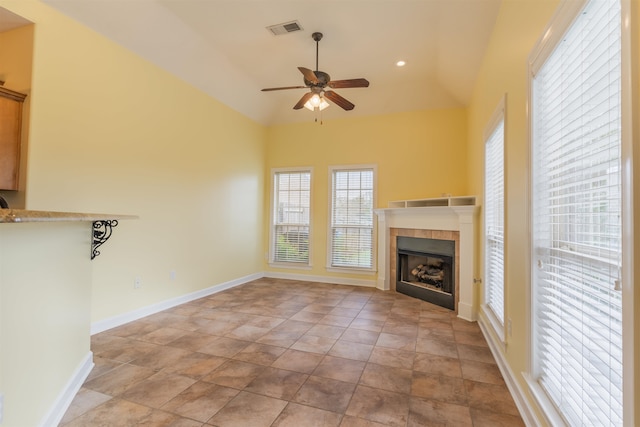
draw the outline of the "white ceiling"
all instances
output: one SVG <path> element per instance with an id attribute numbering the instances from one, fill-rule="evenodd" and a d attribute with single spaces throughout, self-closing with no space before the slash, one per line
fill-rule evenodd
<path id="1" fill-rule="evenodd" d="M 458 107 L 467 105 L 497 15 L 501 0 L 230 0 L 43 0 L 48 4 L 176 75 L 234 109 L 263 124 L 278 124 L 313 120 L 314 114 L 306 109 L 295 111 L 291 108 L 308 89 L 261 92 L 260 88 L 304 85 L 298 66 L 315 69 L 315 43 L 310 35 L 317 30 L 325 35 L 319 45 L 319 69 L 328 73 L 335 80 L 363 77 L 370 81 L 370 88 L 337 89 L 338 93 L 357 105 L 354 110 L 347 113 L 334 104 L 323 112 L 323 119 L 429 109 Z M 265 27 L 297 19 L 304 30 L 275 37 Z M 395 64 L 400 58 L 408 64 L 400 69 Z"/>

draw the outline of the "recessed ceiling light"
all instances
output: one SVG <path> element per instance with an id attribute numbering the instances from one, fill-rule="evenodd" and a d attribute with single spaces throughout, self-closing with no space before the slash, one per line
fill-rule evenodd
<path id="1" fill-rule="evenodd" d="M 395 64 L 399 67 L 401 67 L 405 65 L 406 63 L 405 61 L 401 60 L 399 61 Z"/>

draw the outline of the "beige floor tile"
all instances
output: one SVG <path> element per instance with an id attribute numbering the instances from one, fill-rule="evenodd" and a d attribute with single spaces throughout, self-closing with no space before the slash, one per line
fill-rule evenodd
<path id="1" fill-rule="evenodd" d="M 464 344 L 477 346 L 481 346 L 487 347 L 487 342 L 482 334 L 479 330 L 475 332 L 454 331 L 455 341 L 459 344 Z"/>
<path id="2" fill-rule="evenodd" d="M 121 362 L 94 356 L 94 367 L 85 381 L 89 381 L 111 371 L 116 368 L 124 364 Z"/>
<path id="3" fill-rule="evenodd" d="M 130 362 L 133 365 L 141 366 L 156 370 L 160 370 L 166 367 L 174 365 L 176 362 L 192 353 L 188 350 L 181 349 L 167 346 L 160 346 L 159 348 L 140 357 L 135 359 Z"/>
<path id="4" fill-rule="evenodd" d="M 370 387 L 400 393 L 409 394 L 411 390 L 412 378 L 412 370 L 379 365 L 372 363 L 368 363 L 363 371 L 359 383 Z"/>
<path id="5" fill-rule="evenodd" d="M 143 341 L 151 342 L 155 344 L 165 345 L 183 336 L 187 331 L 181 329 L 177 329 L 168 327 L 161 327 L 153 331 L 141 336 L 139 339 Z"/>
<path id="6" fill-rule="evenodd" d="M 131 402 L 119 399 L 112 399 L 77 418 L 64 426 L 67 427 L 109 426 L 134 426 L 151 416 L 153 409 L 148 407 Z"/>
<path id="7" fill-rule="evenodd" d="M 267 328 L 259 327 L 248 324 L 243 324 L 226 334 L 225 336 L 231 338 L 241 340 L 250 341 L 254 341 L 265 335 L 270 332 L 271 328 Z"/>
<path id="8" fill-rule="evenodd" d="M 360 329 L 354 328 L 347 328 L 344 332 L 340 338 L 342 340 L 364 344 L 375 344 L 379 336 L 379 333 L 372 331 L 368 331 Z"/>
<path id="9" fill-rule="evenodd" d="M 322 304 L 323 303 L 313 303 L 315 304 L 310 304 L 305 307 L 302 311 L 305 311 L 314 313 L 327 314 L 334 309 L 334 306 Z"/>
<path id="10" fill-rule="evenodd" d="M 300 427 L 304 426 L 323 427 L 339 427 L 342 416 L 336 413 L 290 402 L 284 409 L 271 427 Z"/>
<path id="11" fill-rule="evenodd" d="M 373 349 L 368 361 L 371 363 L 375 363 L 381 365 L 399 368 L 412 369 L 416 355 L 414 352 L 399 350 L 376 346 Z"/>
<path id="12" fill-rule="evenodd" d="M 350 323 L 349 328 L 351 328 L 369 331 L 376 332 L 380 332 L 384 325 L 384 321 L 379 320 L 375 320 L 357 317 Z"/>
<path id="13" fill-rule="evenodd" d="M 120 395 L 121 398 L 130 401 L 154 408 L 159 408 L 196 382 L 193 379 L 177 375 L 160 372 L 141 381 Z"/>
<path id="14" fill-rule="evenodd" d="M 215 341 L 199 350 L 200 352 L 216 356 L 231 358 L 248 346 L 251 342 L 224 337 L 218 337 Z"/>
<path id="15" fill-rule="evenodd" d="M 256 364 L 268 366 L 272 364 L 276 360 L 286 351 L 286 348 L 264 344 L 258 343 L 252 343 L 234 356 L 233 359 L 240 360 Z"/>
<path id="16" fill-rule="evenodd" d="M 295 315 L 290 318 L 291 320 L 315 323 L 325 317 L 325 314 L 321 313 L 316 313 L 305 311 L 300 311 Z"/>
<path id="17" fill-rule="evenodd" d="M 215 426 L 234 427 L 269 427 L 280 414 L 287 404 L 286 401 L 246 392 L 241 392 L 228 403 L 209 420 L 208 423 Z"/>
<path id="18" fill-rule="evenodd" d="M 457 405 L 443 402 L 412 397 L 410 401 L 409 419 L 407 427 L 437 426 L 437 425 L 463 427 L 477 427 L 472 420 L 468 406 Z"/>
<path id="19" fill-rule="evenodd" d="M 440 401 L 460 405 L 467 405 L 468 401 L 463 380 L 460 378 L 455 378 L 446 376 L 442 376 L 413 371 L 413 375 L 411 391 L 412 396 L 422 397 L 427 399 Z"/>
<path id="20" fill-rule="evenodd" d="M 342 327 L 323 324 L 317 324 L 306 332 L 306 335 L 310 335 L 338 339 L 342 335 L 346 328 Z"/>
<path id="21" fill-rule="evenodd" d="M 167 343 L 169 346 L 183 349 L 188 350 L 195 352 L 200 350 L 200 349 L 209 345 L 215 341 L 217 337 L 206 333 L 198 332 L 183 331 L 183 335 L 176 339 Z"/>
<path id="22" fill-rule="evenodd" d="M 357 383 L 360 379 L 362 373 L 366 364 L 365 362 L 326 355 L 322 360 L 313 373 L 315 376 L 353 383 Z"/>
<path id="23" fill-rule="evenodd" d="M 381 333 L 376 343 L 376 346 L 395 349 L 398 350 L 411 351 L 411 352 L 415 351 L 416 345 L 416 339 L 411 337 L 400 335 L 385 333 Z"/>
<path id="24" fill-rule="evenodd" d="M 294 334 L 298 334 L 298 338 L 305 334 L 308 330 L 312 328 L 315 324 L 314 322 L 301 321 L 289 319 L 276 327 L 271 332 L 285 332 Z"/>
<path id="25" fill-rule="evenodd" d="M 446 341 L 455 342 L 455 338 L 453 329 L 436 329 L 418 327 L 418 338 L 421 338 L 433 340 Z"/>
<path id="26" fill-rule="evenodd" d="M 79 390 L 70 406 L 67 410 L 61 422 L 61 425 L 68 423 L 78 417 L 104 403 L 111 399 L 111 396 L 88 389 L 83 387 Z"/>
<path id="27" fill-rule="evenodd" d="M 457 347 L 455 342 L 421 338 L 418 338 L 416 345 L 416 352 L 425 353 L 448 357 L 453 358 L 458 358 Z"/>
<path id="28" fill-rule="evenodd" d="M 416 353 L 413 368 L 416 371 L 432 374 L 439 375 L 462 378 L 462 373 L 459 359 L 431 354 L 425 353 Z"/>
<path id="29" fill-rule="evenodd" d="M 348 341 L 338 340 L 329 351 L 328 354 L 333 356 L 356 360 L 364 361 L 368 360 L 373 349 L 373 345 L 350 342 Z"/>
<path id="30" fill-rule="evenodd" d="M 202 379 L 204 381 L 241 390 L 245 387 L 265 369 L 265 367 L 260 365 L 234 360 L 230 360 L 213 371 Z"/>
<path id="31" fill-rule="evenodd" d="M 250 383 L 247 386 L 244 390 L 258 394 L 285 400 L 291 400 L 295 394 L 307 379 L 308 375 L 288 370 L 273 368 L 266 368 Z"/>
<path id="32" fill-rule="evenodd" d="M 409 399 L 407 395 L 368 387 L 367 386 L 359 385 L 352 398 L 345 415 L 347 415 L 364 419 L 385 425 L 391 427 L 405 427 L 408 419 L 409 405 Z"/>
<path id="33" fill-rule="evenodd" d="M 103 375 L 85 383 L 85 387 L 92 390 L 97 391 L 110 396 L 116 396 L 124 392 L 141 381 L 155 374 L 155 371 L 149 368 L 125 364 L 110 371 L 108 375 Z"/>
<path id="34" fill-rule="evenodd" d="M 474 427 L 524 427 L 525 425 L 520 416 L 498 413 L 472 408 L 470 409 Z"/>
<path id="35" fill-rule="evenodd" d="M 164 405 L 160 409 L 205 423 L 240 392 L 238 390 L 205 382 L 197 382 L 176 396 Z"/>
<path id="36" fill-rule="evenodd" d="M 507 385 L 497 385 L 467 380 L 464 380 L 464 386 L 469 397 L 468 403 L 471 408 L 519 416 L 519 412 L 506 386 Z"/>
<path id="37" fill-rule="evenodd" d="M 388 427 L 384 424 L 381 424 L 376 422 L 352 416 L 347 415 L 343 417 L 340 427 Z"/>
<path id="38" fill-rule="evenodd" d="M 305 334 L 296 341 L 291 347 L 291 349 L 322 354 L 326 354 L 331 348 L 337 340 L 335 338 L 321 337 Z"/>
<path id="39" fill-rule="evenodd" d="M 285 369 L 307 374 L 311 374 L 316 368 L 323 358 L 323 355 L 319 354 L 290 349 L 284 352 L 271 366 L 275 368 Z"/>
<path id="40" fill-rule="evenodd" d="M 122 338 L 114 336 L 109 336 L 108 343 L 104 340 L 92 347 L 95 356 L 120 362 L 128 363 L 135 359 L 156 351 L 162 348 L 162 346 L 129 338 Z"/>
<path id="41" fill-rule="evenodd" d="M 481 346 L 477 346 L 461 344 L 457 344 L 458 353 L 461 360 L 472 360 L 486 363 L 490 363 L 494 364 L 496 363 L 490 350 L 488 347 Z"/>
<path id="42" fill-rule="evenodd" d="M 499 385 L 505 385 L 503 378 L 496 364 L 467 360 L 460 360 L 463 378 L 465 379 Z"/>
<path id="43" fill-rule="evenodd" d="M 384 326 L 382 330 L 383 333 L 406 336 L 408 337 L 415 338 L 418 332 L 418 327 L 414 325 L 410 324 L 402 323 L 394 321 L 387 321 Z"/>
<path id="44" fill-rule="evenodd" d="M 324 378 L 312 376 L 302 385 L 292 400 L 301 404 L 339 413 L 344 413 L 350 401 L 356 386 L 355 384 Z"/>
<path id="45" fill-rule="evenodd" d="M 202 378 L 227 361 L 228 359 L 221 357 L 208 355 L 203 353 L 196 353 L 194 352 L 180 359 L 175 363 L 163 369 L 162 372 L 184 376 L 197 380 Z"/>

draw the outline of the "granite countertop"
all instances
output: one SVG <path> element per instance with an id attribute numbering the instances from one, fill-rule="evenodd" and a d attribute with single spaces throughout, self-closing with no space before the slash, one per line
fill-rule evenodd
<path id="1" fill-rule="evenodd" d="M 138 219 L 139 217 L 135 215 L 103 214 L 89 213 L 58 212 L 52 211 L 25 210 L 21 209 L 0 209 L 0 223 L 42 222 L 82 221 L 95 222 L 93 221 L 109 220 Z"/>

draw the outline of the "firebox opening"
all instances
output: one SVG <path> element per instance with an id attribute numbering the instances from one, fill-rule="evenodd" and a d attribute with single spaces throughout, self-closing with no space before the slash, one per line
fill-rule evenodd
<path id="1" fill-rule="evenodd" d="M 454 277 L 455 241 L 416 238 L 399 236 L 397 242 L 397 264 L 396 291 L 451 309 L 455 311 L 455 288 Z"/>

